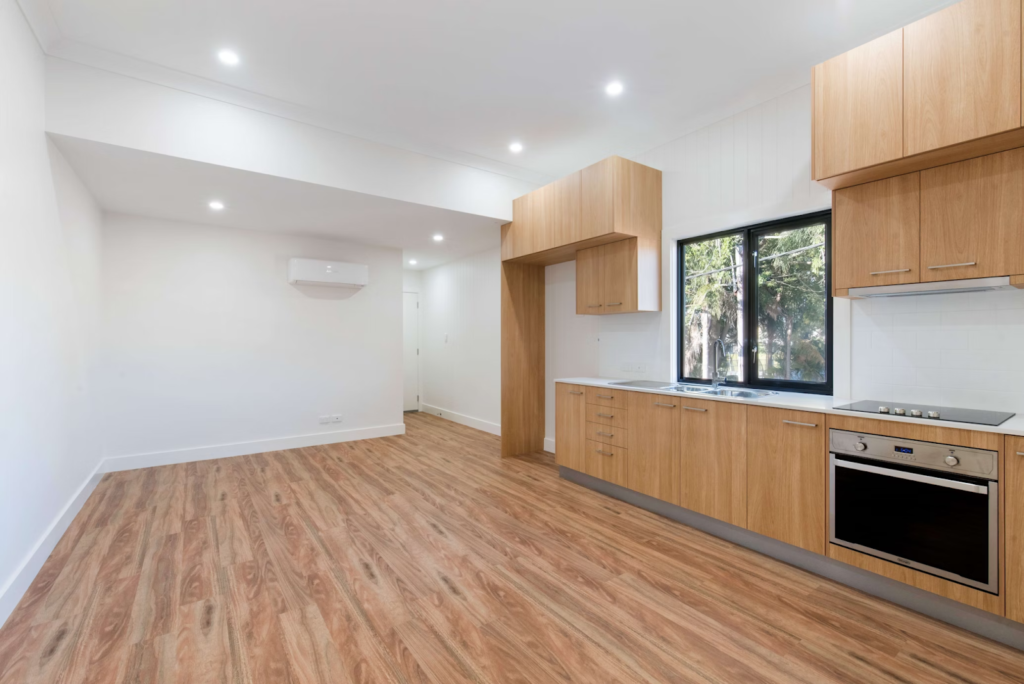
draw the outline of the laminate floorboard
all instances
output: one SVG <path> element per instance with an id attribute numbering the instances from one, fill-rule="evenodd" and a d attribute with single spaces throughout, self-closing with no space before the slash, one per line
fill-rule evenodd
<path id="1" fill-rule="evenodd" d="M 992 684 L 1024 681 L 1024 654 L 559 479 L 553 459 L 545 453 L 501 460 L 499 438 L 427 415 L 407 413 L 403 436 L 106 474 L 0 632 L 0 684 L 157 683 L 433 684 L 648 683 L 921 683 Z"/>

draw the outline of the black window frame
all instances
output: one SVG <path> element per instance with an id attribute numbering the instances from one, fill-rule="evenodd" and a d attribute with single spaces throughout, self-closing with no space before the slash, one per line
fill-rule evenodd
<path id="1" fill-rule="evenodd" d="M 685 245 L 731 236 L 742 236 L 744 243 L 744 262 L 743 295 L 746 305 L 743 313 L 745 337 L 742 341 L 744 382 L 729 381 L 728 386 L 823 395 L 831 395 L 833 391 L 833 346 L 832 245 L 832 212 L 827 210 L 679 240 L 677 244 L 677 369 L 678 383 L 711 385 L 712 380 L 684 377 L 685 332 L 683 328 L 685 304 Z M 825 223 L 825 278 L 826 300 L 826 383 L 810 383 L 787 380 L 757 379 L 757 362 L 752 343 L 756 343 L 757 325 L 757 289 L 755 242 L 757 235 L 814 224 Z"/>

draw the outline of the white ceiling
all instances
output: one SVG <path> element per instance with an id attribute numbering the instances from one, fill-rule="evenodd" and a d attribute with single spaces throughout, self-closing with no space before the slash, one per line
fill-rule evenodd
<path id="1" fill-rule="evenodd" d="M 63 136 L 50 136 L 104 210 L 194 223 L 326 237 L 402 249 L 405 268 L 423 269 L 500 246 L 500 229 L 498 220 L 318 185 Z M 209 209 L 208 203 L 215 199 L 223 201 L 227 207 L 218 213 Z M 439 244 L 432 239 L 437 232 L 446 238 Z M 408 259 L 417 259 L 417 266 L 408 266 Z"/>
<path id="2" fill-rule="evenodd" d="M 220 86 L 226 98 L 248 93 L 270 103 L 300 107 L 343 131 L 437 154 L 487 168 L 498 168 L 533 179 L 559 176 L 612 154 L 634 155 L 809 81 L 810 66 L 949 4 L 954 0 L 520 0 L 503 2 L 471 0 L 146 0 L 20 0 L 52 54 L 143 75 L 149 73 L 208 94 Z M 239 52 L 242 65 L 230 69 L 217 62 L 216 52 L 226 46 Z M 614 77 L 623 80 L 626 90 L 617 100 L 606 97 L 602 87 Z M 514 138 L 526 146 L 518 157 L 507 149 Z"/>

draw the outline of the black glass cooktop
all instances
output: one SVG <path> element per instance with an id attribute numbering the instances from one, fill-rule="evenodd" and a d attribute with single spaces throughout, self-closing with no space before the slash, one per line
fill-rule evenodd
<path id="1" fill-rule="evenodd" d="M 846 405 L 833 407 L 840 410 L 846 410 L 903 417 L 910 417 L 940 421 L 949 421 L 991 426 L 997 426 L 1013 417 L 1015 413 L 938 406 L 897 402 L 896 403 L 872 400 L 865 400 Z"/>

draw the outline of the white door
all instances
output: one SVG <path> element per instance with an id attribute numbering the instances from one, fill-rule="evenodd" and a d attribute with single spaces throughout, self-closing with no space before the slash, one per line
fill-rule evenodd
<path id="1" fill-rule="evenodd" d="M 418 342 L 419 338 L 418 329 L 419 318 L 418 313 L 418 293 L 403 293 L 403 336 L 404 358 L 404 411 L 419 411 L 419 356 Z"/>

